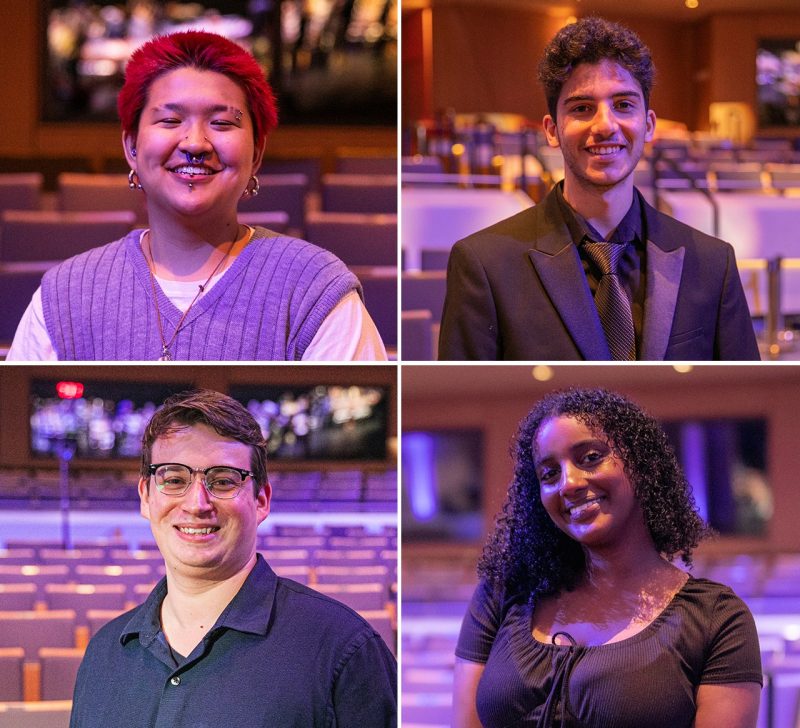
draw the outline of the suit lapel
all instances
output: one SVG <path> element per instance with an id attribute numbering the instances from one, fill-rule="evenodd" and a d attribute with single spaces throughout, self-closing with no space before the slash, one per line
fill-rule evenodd
<path id="1" fill-rule="evenodd" d="M 557 236 L 554 231 L 539 240 L 538 249 L 530 250 L 528 254 L 553 305 L 583 358 L 587 360 L 610 360 L 611 356 L 600 320 L 577 251 L 568 236 Z"/>
<path id="2" fill-rule="evenodd" d="M 648 238 L 646 255 L 647 277 L 641 360 L 663 360 L 666 354 L 680 288 L 685 250 L 682 246 L 670 248 Z M 660 228 L 655 223 L 656 211 L 646 206 L 649 236 Z"/>

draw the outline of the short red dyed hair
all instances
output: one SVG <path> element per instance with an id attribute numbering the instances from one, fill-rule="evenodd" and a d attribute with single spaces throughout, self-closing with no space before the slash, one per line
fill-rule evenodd
<path id="1" fill-rule="evenodd" d="M 236 43 L 217 34 L 201 31 L 185 31 L 153 38 L 135 51 L 127 64 L 124 85 L 118 96 L 118 109 L 123 129 L 128 135 L 135 136 L 151 84 L 160 76 L 170 71 L 185 67 L 224 74 L 242 87 L 249 105 L 249 110 L 253 124 L 256 146 L 260 148 L 267 136 L 277 125 L 277 108 L 273 92 L 256 60 Z"/>

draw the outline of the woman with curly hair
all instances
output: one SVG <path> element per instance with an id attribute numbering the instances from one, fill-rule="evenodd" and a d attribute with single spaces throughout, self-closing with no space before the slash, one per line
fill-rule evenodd
<path id="1" fill-rule="evenodd" d="M 458 728 L 516 726 L 544 728 L 752 728 L 756 725 L 761 681 L 760 653 L 754 622 L 746 606 L 728 587 L 691 576 L 670 562 L 678 554 L 689 567 L 693 550 L 708 531 L 696 511 L 690 488 L 657 421 L 623 396 L 597 389 L 576 389 L 548 394 L 521 422 L 514 445 L 515 472 L 502 513 L 478 563 L 481 579 L 464 620 L 456 652 L 453 724 Z"/>

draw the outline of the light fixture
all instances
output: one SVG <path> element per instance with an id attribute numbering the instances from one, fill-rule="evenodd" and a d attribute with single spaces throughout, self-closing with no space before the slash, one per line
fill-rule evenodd
<path id="1" fill-rule="evenodd" d="M 550 366 L 544 365 L 533 366 L 532 373 L 533 378 L 541 382 L 546 382 L 550 380 L 554 377 L 554 370 Z"/>
<path id="2" fill-rule="evenodd" d="M 695 9 L 699 7 L 699 0 L 685 0 L 685 6 L 690 9 Z"/>
<path id="3" fill-rule="evenodd" d="M 678 373 L 685 374 L 691 372 L 694 366 L 687 364 L 677 364 L 673 365 L 673 369 Z"/>

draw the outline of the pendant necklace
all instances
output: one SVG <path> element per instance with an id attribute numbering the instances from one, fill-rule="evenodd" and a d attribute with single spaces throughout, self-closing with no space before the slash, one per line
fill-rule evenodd
<path id="1" fill-rule="evenodd" d="M 183 313 L 170 339 L 166 340 L 164 333 L 162 320 L 158 303 L 155 278 L 155 263 L 152 252 L 150 240 L 150 233 L 148 230 L 147 234 L 148 264 L 148 270 L 150 274 L 150 280 L 160 337 L 162 345 L 161 355 L 157 361 L 173 361 L 170 349 L 182 327 L 188 314 L 198 299 L 204 292 L 210 281 L 230 255 L 237 241 L 237 237 L 230 243 L 227 250 L 221 257 L 204 283 L 198 285 L 198 291 L 187 308 Z"/>

